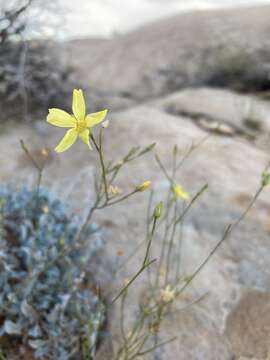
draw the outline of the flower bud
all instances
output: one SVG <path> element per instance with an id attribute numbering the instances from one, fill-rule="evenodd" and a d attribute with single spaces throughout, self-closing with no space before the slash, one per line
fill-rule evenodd
<path id="1" fill-rule="evenodd" d="M 163 203 L 161 202 L 158 204 L 157 204 L 154 210 L 154 218 L 158 219 L 159 218 L 160 218 L 162 211 L 163 207 Z"/>
<path id="2" fill-rule="evenodd" d="M 172 188 L 172 190 L 176 199 L 179 198 L 184 200 L 187 201 L 189 200 L 189 195 L 185 192 L 183 190 L 180 184 L 175 184 Z"/>
<path id="3" fill-rule="evenodd" d="M 135 191 L 140 192 L 142 192 L 148 189 L 151 185 L 151 181 L 146 181 L 141 184 L 137 186 L 136 185 Z"/>
<path id="4" fill-rule="evenodd" d="M 268 171 L 264 171 L 262 174 L 262 180 L 261 178 L 262 184 L 263 188 L 264 187 L 269 185 L 270 183 L 270 173 Z"/>

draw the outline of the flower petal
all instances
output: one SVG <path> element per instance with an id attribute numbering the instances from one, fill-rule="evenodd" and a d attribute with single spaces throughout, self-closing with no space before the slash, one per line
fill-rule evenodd
<path id="1" fill-rule="evenodd" d="M 181 185 L 179 184 L 177 184 L 173 186 L 173 191 L 176 198 L 181 198 L 186 201 L 190 200 L 189 199 L 189 195 L 185 192 L 183 190 Z"/>
<path id="2" fill-rule="evenodd" d="M 72 107 L 73 113 L 75 116 L 77 120 L 83 120 L 85 117 L 85 111 L 86 113 L 85 106 L 85 102 L 83 92 L 84 91 L 75 89 L 73 91 L 73 96 Z"/>
<path id="3" fill-rule="evenodd" d="M 51 108 L 50 110 L 49 108 L 49 113 L 47 117 L 47 122 L 53 125 L 60 127 L 74 127 L 76 126 L 76 122 L 75 118 L 63 110 L 55 108 Z"/>
<path id="4" fill-rule="evenodd" d="M 95 112 L 97 113 L 92 113 L 87 115 L 86 118 L 87 127 L 93 127 L 93 126 L 98 124 L 103 121 L 107 114 L 107 110 L 102 110 L 104 111 Z"/>
<path id="5" fill-rule="evenodd" d="M 89 138 L 90 134 L 90 130 L 89 129 L 85 129 L 84 131 L 79 134 L 80 139 L 92 150 L 92 148 L 90 144 Z"/>
<path id="6" fill-rule="evenodd" d="M 67 131 L 65 135 L 61 141 L 57 146 L 55 149 L 56 152 L 63 152 L 69 148 L 73 145 L 77 138 L 78 134 L 76 130 L 77 129 L 71 129 Z"/>

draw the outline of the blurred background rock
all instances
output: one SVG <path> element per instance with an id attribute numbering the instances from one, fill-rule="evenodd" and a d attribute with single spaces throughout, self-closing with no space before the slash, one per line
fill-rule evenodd
<path id="1" fill-rule="evenodd" d="M 155 0 L 143 0 L 124 3 L 118 0 L 88 1 L 81 0 L 74 5 L 72 1 L 11 0 L 0 0 L 0 73 L 1 113 L 7 118 L 16 116 L 17 120 L 24 118 L 30 119 L 45 114 L 45 109 L 56 104 L 66 106 L 70 100 L 68 94 L 73 86 L 82 87 L 94 97 L 94 107 L 106 106 L 116 110 L 154 98 L 164 96 L 189 87 L 203 87 L 226 88 L 245 93 L 253 93 L 267 98 L 270 85 L 270 45 L 268 40 L 270 11 L 268 5 L 254 6 L 259 3 L 267 5 L 268 1 L 194 1 L 172 0 L 164 2 Z M 234 5 L 243 5 L 239 9 Z M 138 24 L 142 27 L 134 30 Z M 215 10 L 222 7 L 229 9 Z M 191 9 L 197 10 L 192 12 L 186 12 Z"/>

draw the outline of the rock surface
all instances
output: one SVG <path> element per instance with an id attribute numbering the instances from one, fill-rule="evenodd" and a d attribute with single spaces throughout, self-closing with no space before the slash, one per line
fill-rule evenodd
<path id="1" fill-rule="evenodd" d="M 256 290 L 250 290 L 244 293 L 236 307 L 233 310 L 228 317 L 227 321 L 226 332 L 229 339 L 232 345 L 233 350 L 242 356 L 249 358 L 257 357 L 259 359 L 265 359 L 269 358 L 270 346 L 269 335 L 270 337 L 270 316 L 269 318 L 270 297 L 269 293 L 260 292 Z"/>
<path id="2" fill-rule="evenodd" d="M 256 96 L 251 94 L 247 95 L 237 93 L 233 91 L 222 89 L 203 87 L 205 88 L 187 89 L 172 94 L 162 100 L 162 109 L 171 114 L 182 115 L 192 119 L 200 126 L 208 130 L 214 130 L 219 133 L 232 136 L 236 134 L 246 137 L 259 147 L 269 150 L 270 130 L 270 119 L 269 115 L 270 109 L 270 105 L 269 101 L 263 100 Z M 160 99 L 157 103 L 160 103 Z"/>
<path id="3" fill-rule="evenodd" d="M 258 6 L 247 8 L 212 11 L 200 11 L 177 15 L 164 20 L 155 22 L 123 36 L 117 36 L 111 40 L 77 40 L 67 44 L 67 60 L 78 69 L 77 78 L 88 89 L 95 92 L 98 99 L 105 103 L 116 96 L 126 101 L 131 98 L 137 101 L 144 101 L 148 98 L 166 95 L 184 87 L 213 83 L 223 76 L 219 81 L 226 81 L 228 77 L 231 82 L 245 80 L 251 87 L 262 77 L 267 84 L 269 73 L 269 58 L 267 54 L 270 47 L 268 39 L 270 10 L 270 6 Z"/>
<path id="4" fill-rule="evenodd" d="M 249 44 L 264 46 L 260 41 L 269 30 L 270 7 L 258 7 L 242 10 L 217 11 L 176 16 L 109 41 L 84 40 L 67 45 L 72 63 L 78 66 L 77 79 L 84 89 L 94 91 L 94 105 L 100 107 L 106 105 L 117 111 L 109 113 L 110 127 L 106 130 L 105 151 L 107 159 L 121 159 L 133 145 L 145 145 L 156 142 L 158 152 L 165 165 L 170 166 L 172 146 L 176 143 L 183 157 L 193 142 L 197 144 L 207 136 L 212 121 L 229 127 L 217 135 L 213 134 L 187 160 L 176 178 L 192 196 L 207 182 L 210 186 L 186 218 L 183 234 L 182 272 L 189 275 L 197 268 L 221 238 L 227 225 L 236 221 L 248 205 L 259 186 L 261 173 L 269 161 L 269 104 L 250 95 L 240 95 L 230 91 L 204 88 L 173 92 L 186 84 L 194 85 L 203 81 L 214 60 L 204 63 L 205 55 L 222 40 L 242 48 Z M 160 336 L 162 340 L 177 336 L 177 340 L 162 349 L 156 356 L 145 357 L 154 360 L 196 360 L 269 359 L 269 347 L 270 245 L 269 241 L 270 187 L 262 193 L 249 215 L 234 231 L 169 313 Z M 23 139 L 37 158 L 42 161 L 42 148 L 47 147 L 49 157 L 42 183 L 68 200 L 75 212 L 84 214 L 93 197 L 93 175 L 95 167 L 95 154 L 88 152 L 84 144 L 78 144 L 60 156 L 55 154 L 52 149 L 63 135 L 63 129 L 52 128 L 43 121 L 30 126 L 14 124 L 0 128 L 0 180 L 33 183 L 37 180 L 35 170 L 19 146 L 19 139 Z M 97 213 L 94 220 L 103 227 L 106 243 L 105 264 L 99 275 L 105 290 L 110 279 L 111 263 L 120 263 L 144 238 L 147 198 L 146 194 L 137 194 L 134 199 Z M 168 185 L 150 154 L 144 159 L 129 166 L 116 184 L 126 192 L 146 179 L 152 180 L 156 192 L 162 194 Z M 129 322 L 136 316 L 136 306 L 145 286 L 144 277 L 131 289 L 126 316 Z M 118 289 L 126 278 L 132 276 L 141 263 L 141 253 L 121 272 L 120 281 L 114 285 Z M 110 328 L 115 349 L 117 343 L 119 310 L 117 305 L 110 314 Z M 111 345 L 105 341 L 99 360 L 111 360 Z M 155 252 L 162 246 L 158 236 L 153 247 Z M 191 306 L 185 306 L 207 293 L 203 300 Z M 195 60 L 188 62 L 193 55 Z"/>
<path id="5" fill-rule="evenodd" d="M 246 290 L 253 291 L 258 289 L 266 293 L 266 298 L 270 296 L 269 255 L 270 251 L 269 238 L 270 227 L 269 222 L 270 207 L 269 200 L 270 189 L 266 189 L 247 218 L 233 233 L 181 299 L 176 304 L 172 314 L 168 316 L 162 334 L 166 339 L 177 334 L 177 340 L 163 349 L 160 355 L 163 360 L 208 359 L 212 360 L 239 358 L 246 355 L 243 335 L 245 331 L 245 323 L 249 321 L 249 311 L 242 311 L 241 299 Z M 226 225 L 236 220 L 246 207 L 259 185 L 261 172 L 269 159 L 267 154 L 249 144 L 246 140 L 213 135 L 191 157 L 185 164 L 179 174 L 178 179 L 193 196 L 203 184 L 209 183 L 209 189 L 196 205 L 186 221 L 184 231 L 182 268 L 185 273 L 191 273 L 203 260 L 221 237 Z M 172 144 L 176 143 L 183 154 L 192 142 L 198 143 L 207 133 L 185 118 L 164 113 L 161 101 L 159 106 L 138 106 L 125 111 L 110 114 L 111 124 L 106 134 L 105 150 L 109 158 L 119 158 L 127 152 L 131 144 L 148 144 L 156 141 L 158 151 L 165 164 L 169 164 Z M 44 184 L 68 198 L 78 212 L 92 195 L 89 186 L 94 164 L 94 153 L 89 154 L 84 145 L 76 144 L 71 150 L 61 155 L 52 155 L 44 176 Z M 142 193 L 131 200 L 96 214 L 96 221 L 105 228 L 104 235 L 107 241 L 107 256 L 113 261 L 119 257 L 119 251 L 126 255 L 143 239 L 146 198 Z M 38 155 L 38 149 L 44 146 L 53 147 L 64 132 L 43 124 L 36 128 L 20 127 L 7 130 L 1 135 L 0 150 L 1 181 L 8 181 L 16 176 L 24 173 L 29 180 L 29 173 L 34 174 L 32 167 L 20 150 L 18 143 L 19 137 L 24 139 Z M 166 187 L 166 182 L 151 157 L 129 167 L 117 184 L 126 190 L 146 179 L 152 180 L 156 190 L 160 192 Z M 249 342 L 248 355 L 259 359 L 264 358 L 268 336 L 266 331 L 267 319 L 256 321 L 256 331 L 259 335 L 263 351 L 259 350 L 256 340 Z M 136 307 L 136 297 L 144 286 L 139 284 L 132 290 L 127 311 L 131 319 Z M 131 262 L 131 266 L 122 271 L 121 278 L 129 277 L 140 264 L 140 255 Z M 209 294 L 204 300 L 182 311 L 183 306 L 206 293 Z M 117 311 L 111 321 L 112 330 L 117 333 Z M 262 318 L 264 312 L 261 306 L 259 314 Z M 256 306 L 254 301 L 244 306 Z M 155 245 L 158 249 L 161 245 L 157 240 Z"/>

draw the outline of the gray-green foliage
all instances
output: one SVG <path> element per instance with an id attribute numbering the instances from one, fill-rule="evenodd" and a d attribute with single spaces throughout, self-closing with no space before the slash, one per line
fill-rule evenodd
<path id="1" fill-rule="evenodd" d="M 0 252 L 0 337 L 17 339 L 33 349 L 36 358 L 40 358 L 64 360 L 80 358 L 81 348 L 89 350 L 89 355 L 94 354 L 99 332 L 104 320 L 104 306 L 97 294 L 90 289 L 89 278 L 89 265 L 97 251 L 101 248 L 102 244 L 99 230 L 93 225 L 88 226 L 80 238 L 74 244 L 74 238 L 80 227 L 80 220 L 68 213 L 63 203 L 57 199 L 44 189 L 32 190 L 25 188 L 16 189 L 9 186 L 0 186 L 0 213 L 1 217 Z"/>

